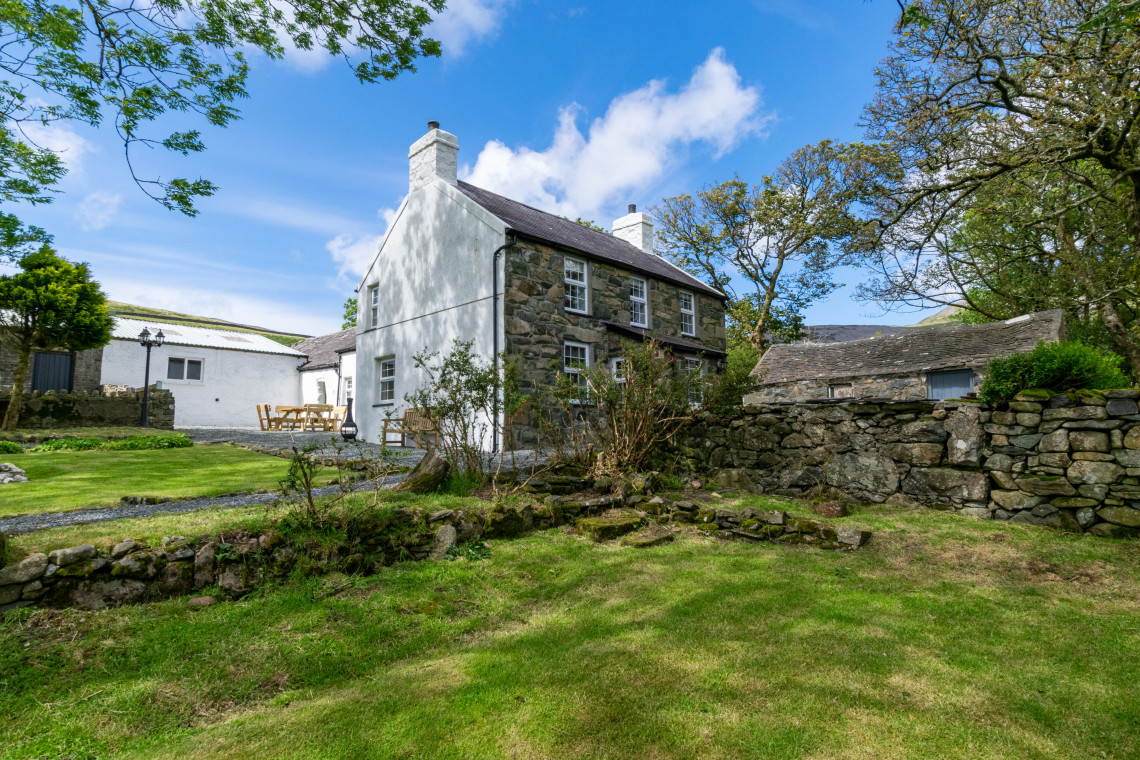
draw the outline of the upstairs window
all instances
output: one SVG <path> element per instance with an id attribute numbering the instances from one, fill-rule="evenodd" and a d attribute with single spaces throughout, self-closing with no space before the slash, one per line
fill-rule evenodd
<path id="1" fill-rule="evenodd" d="M 647 288 L 645 279 L 630 276 L 629 285 L 630 325 L 640 327 L 648 327 Z"/>
<path id="2" fill-rule="evenodd" d="M 587 266 L 585 261 L 565 257 L 564 262 L 564 279 L 565 289 L 564 306 L 565 310 L 585 314 L 588 310 Z"/>
<path id="3" fill-rule="evenodd" d="M 168 368 L 167 379 L 176 380 L 201 381 L 203 376 L 203 361 L 199 359 L 168 358 Z"/>
<path id="4" fill-rule="evenodd" d="M 353 378 L 350 376 L 346 376 L 344 379 L 344 394 L 346 399 L 353 399 Z"/>
<path id="5" fill-rule="evenodd" d="M 695 325 L 695 300 L 693 294 L 689 292 L 680 291 L 681 329 L 682 335 L 695 336 L 696 332 Z"/>
<path id="6" fill-rule="evenodd" d="M 587 345 L 577 343 L 565 342 L 564 347 L 564 355 L 563 370 L 569 379 L 574 395 L 571 401 L 575 403 L 581 403 L 589 397 L 587 372 L 589 365 L 589 349 Z"/>
<path id="7" fill-rule="evenodd" d="M 394 358 L 388 358 L 379 360 L 379 370 L 378 374 L 379 384 L 379 401 L 382 403 L 389 403 L 394 402 L 395 394 L 395 369 L 396 363 Z"/>
<path id="8" fill-rule="evenodd" d="M 375 285 L 370 287 L 368 291 L 369 313 L 369 318 L 368 327 L 377 327 L 379 324 L 378 314 L 379 304 L 379 287 Z"/>

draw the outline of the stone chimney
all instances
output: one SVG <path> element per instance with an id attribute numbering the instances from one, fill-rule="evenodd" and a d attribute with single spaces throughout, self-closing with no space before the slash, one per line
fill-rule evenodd
<path id="1" fill-rule="evenodd" d="M 410 172 L 410 192 L 414 192 L 432 183 L 434 179 L 439 178 L 453 185 L 457 184 L 457 156 L 459 147 L 457 139 L 454 135 L 440 129 L 437 121 L 429 121 L 427 133 L 413 144 L 409 150 Z"/>
<path id="2" fill-rule="evenodd" d="M 648 214 L 637 212 L 635 204 L 631 204 L 627 207 L 629 213 L 613 222 L 613 235 L 650 254 L 654 254 L 654 239 L 652 218 Z"/>

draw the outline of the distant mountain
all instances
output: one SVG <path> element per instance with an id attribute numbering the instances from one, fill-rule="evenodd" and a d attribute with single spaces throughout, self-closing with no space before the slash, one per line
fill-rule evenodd
<path id="1" fill-rule="evenodd" d="M 805 327 L 805 338 L 796 342 L 811 343 L 821 343 L 844 342 L 861 339 L 895 334 L 911 329 L 905 326 L 871 325 L 814 325 Z"/>
<path id="2" fill-rule="evenodd" d="M 289 346 L 311 336 L 277 331 L 266 328 L 235 323 L 219 319 L 185 314 L 158 308 L 141 306 L 114 301 L 107 301 L 112 314 L 126 318 L 140 319 L 144 320 L 149 319 L 174 324 L 215 328 L 236 332 L 244 332 L 262 335 L 283 345 Z"/>

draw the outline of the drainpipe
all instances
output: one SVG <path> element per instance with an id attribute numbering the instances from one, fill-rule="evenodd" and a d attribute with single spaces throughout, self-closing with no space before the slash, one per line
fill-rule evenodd
<path id="1" fill-rule="evenodd" d="M 493 253 L 492 270 L 493 296 L 492 300 L 493 316 L 493 369 L 494 373 L 493 420 L 493 440 L 492 453 L 497 453 L 499 449 L 499 433 L 497 425 L 499 414 L 499 396 L 500 392 L 498 375 L 499 365 L 499 358 L 498 305 L 499 301 L 498 292 L 498 261 L 503 252 L 517 243 L 517 236 L 514 231 L 510 231 L 510 238 L 508 242 L 498 247 Z"/>

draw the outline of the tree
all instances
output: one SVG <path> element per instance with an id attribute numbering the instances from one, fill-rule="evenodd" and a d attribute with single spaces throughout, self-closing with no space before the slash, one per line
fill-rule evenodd
<path id="1" fill-rule="evenodd" d="M 750 187 L 740 178 L 706 187 L 693 196 L 683 195 L 665 199 L 654 211 L 660 225 L 659 239 L 667 256 L 683 268 L 729 296 L 729 313 L 739 331 L 746 330 L 749 344 L 761 352 L 774 332 L 799 329 L 804 308 L 840 286 L 831 279 L 832 268 L 853 262 L 868 243 L 871 229 L 858 215 L 858 205 L 880 173 L 890 177 L 892 158 L 873 146 L 824 142 L 799 149 L 781 163 L 774 174 L 764 176 L 759 185 Z"/>
<path id="2" fill-rule="evenodd" d="M 100 126 L 109 118 L 121 140 L 130 173 L 141 189 L 165 207 L 195 216 L 194 199 L 214 194 L 216 186 L 204 178 L 144 178 L 136 169 L 134 147 L 162 148 L 184 155 L 205 150 L 200 131 L 192 128 L 154 137 L 146 128 L 158 122 L 170 124 L 169 114 L 190 112 L 214 126 L 226 126 L 240 115 L 233 103 L 246 96 L 247 50 L 258 50 L 275 59 L 283 58 L 289 45 L 302 50 L 321 48 L 348 61 L 359 82 L 374 82 L 414 70 L 417 58 L 440 55 L 439 43 L 422 35 L 433 14 L 442 11 L 445 0 L 348 0 L 332 3 L 321 0 L 158 0 L 142 3 L 126 0 L 87 0 L 54 4 L 17 0 L 0 7 L 0 202 L 50 203 L 53 187 L 66 170 L 60 154 L 35 142 L 38 128 L 58 121 Z M 19 222 L 5 211 L 5 228 Z"/>
<path id="3" fill-rule="evenodd" d="M 346 330 L 356 327 L 358 319 L 358 298 L 348 298 L 345 302 L 341 329 Z"/>
<path id="4" fill-rule="evenodd" d="M 1078 279 L 1059 297 L 1094 310 L 1120 350 L 1140 367 L 1136 336 L 1120 306 L 1137 302 L 1130 292 L 1137 282 L 1136 251 L 1140 243 L 1140 36 L 1135 3 L 1110 0 L 1039 0 L 1030 4 L 1005 0 L 917 0 L 907 5 L 886 59 L 879 67 L 877 94 L 863 115 L 868 134 L 898 153 L 901 171 L 882 183 L 875 211 L 883 230 L 877 255 L 869 259 L 878 276 L 860 290 L 863 297 L 898 306 L 921 306 L 965 299 L 967 308 L 984 313 L 986 293 L 1010 295 L 1018 282 L 1026 294 L 1044 294 L 1058 284 L 1048 281 L 1048 272 Z"/>
<path id="5" fill-rule="evenodd" d="M 19 419 L 30 357 L 33 350 L 62 350 L 79 351 L 101 347 L 110 341 L 113 321 L 109 313 L 105 296 L 97 282 L 92 281 L 87 263 L 74 264 L 58 256 L 45 245 L 41 250 L 23 256 L 19 261 L 20 274 L 0 276 L 0 337 L 15 350 L 17 361 L 10 400 L 1 428 L 5 430 L 14 429 Z"/>

